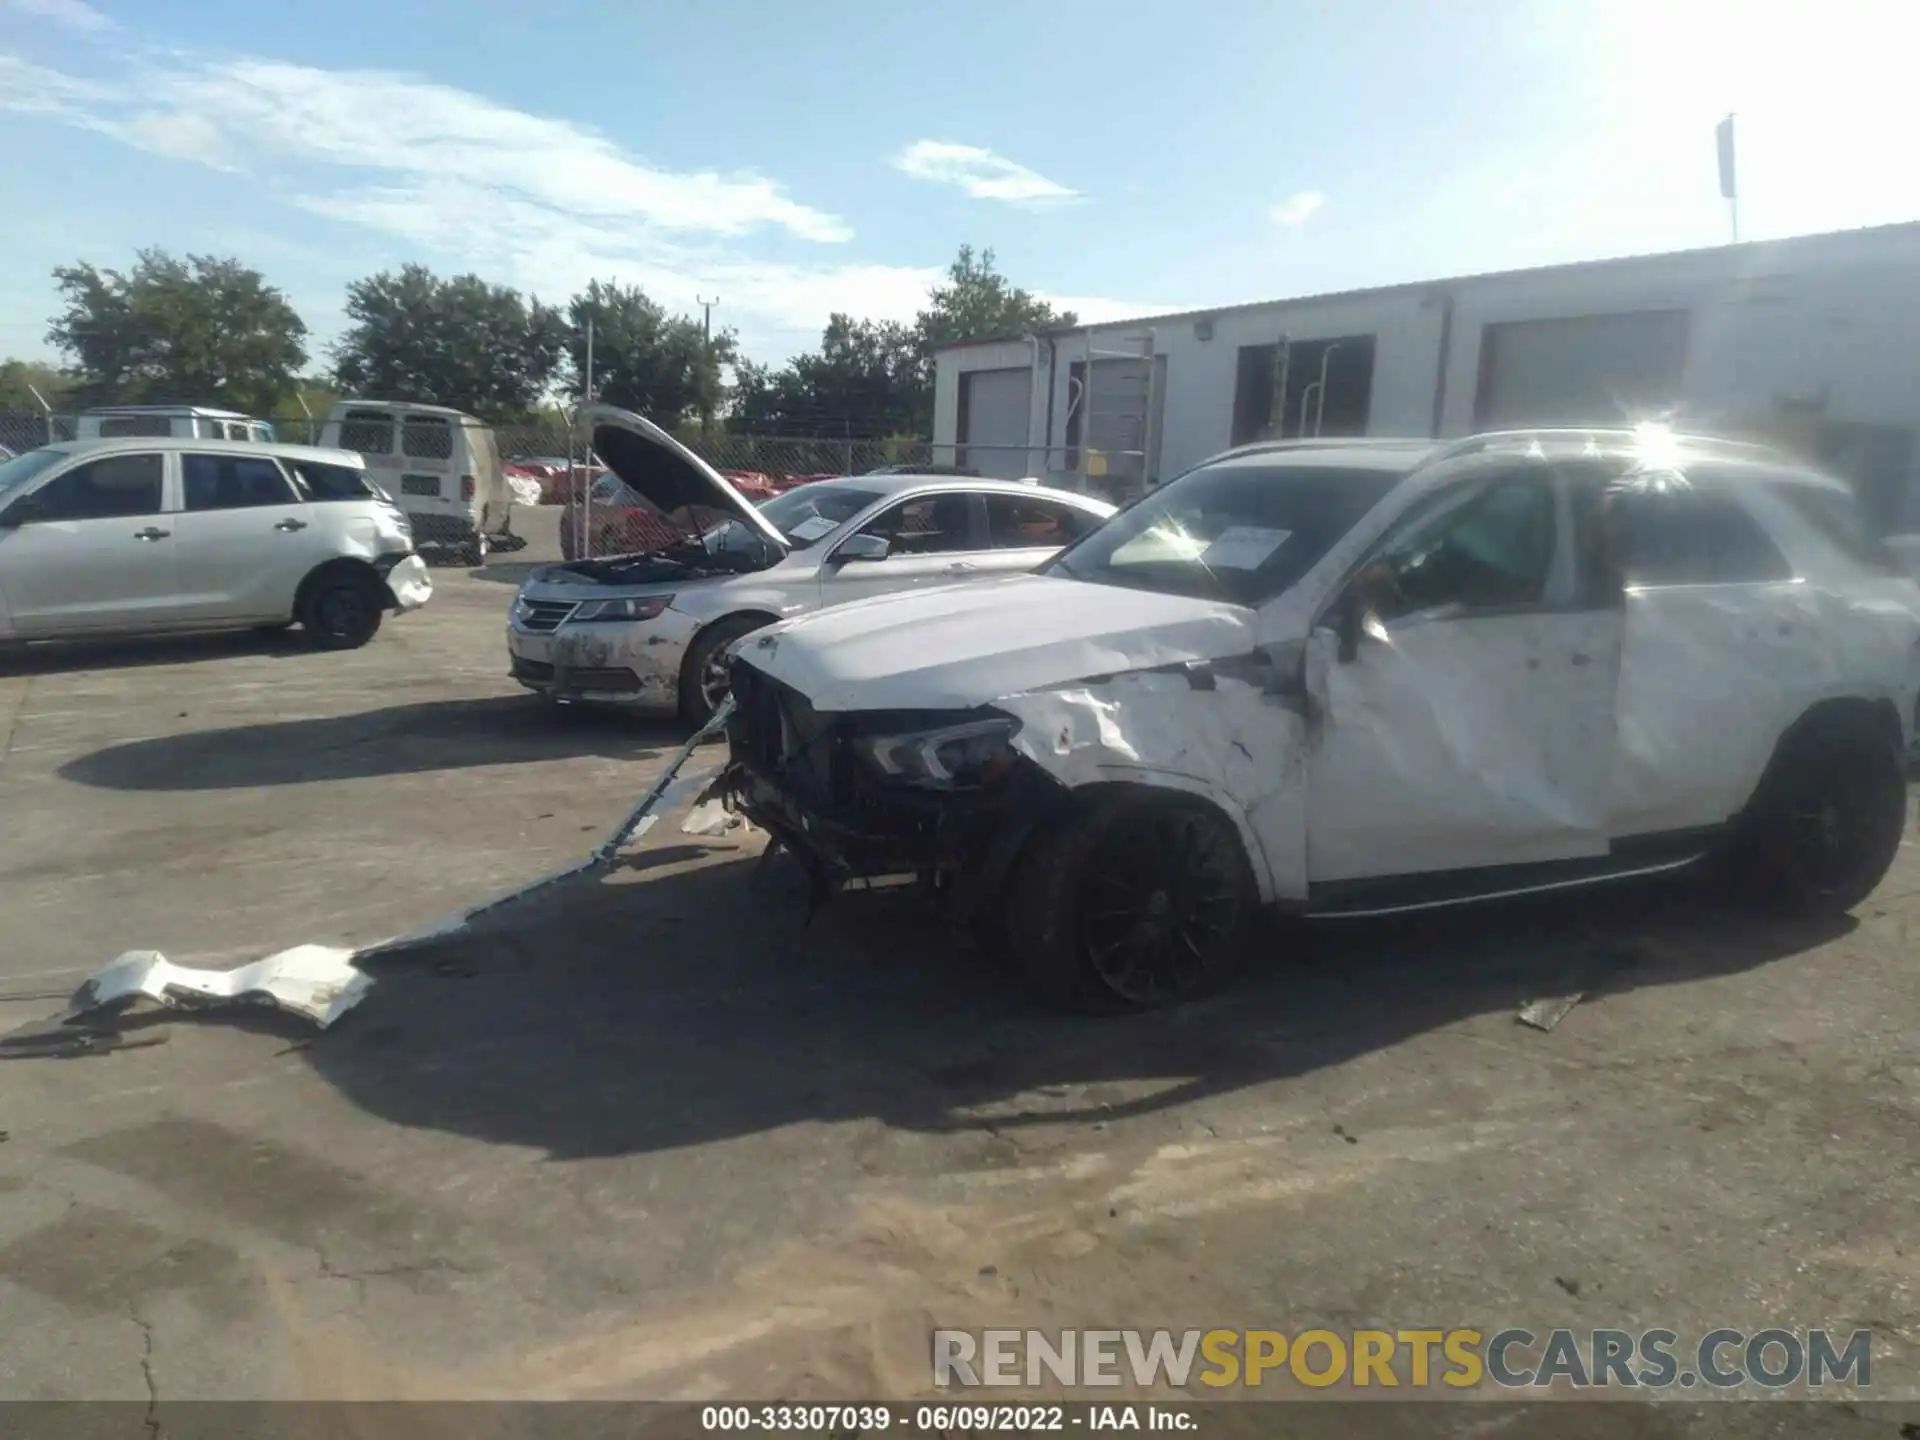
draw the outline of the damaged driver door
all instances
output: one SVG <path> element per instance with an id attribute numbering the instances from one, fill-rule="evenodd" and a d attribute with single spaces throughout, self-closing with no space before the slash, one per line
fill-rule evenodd
<path id="1" fill-rule="evenodd" d="M 1603 855 L 1622 627 L 1618 588 L 1585 571 L 1586 510 L 1571 482 L 1538 463 L 1464 481 L 1433 495 L 1392 528 L 1347 583 L 1312 635 L 1322 723 L 1309 755 L 1307 857 L 1309 887 Z"/>

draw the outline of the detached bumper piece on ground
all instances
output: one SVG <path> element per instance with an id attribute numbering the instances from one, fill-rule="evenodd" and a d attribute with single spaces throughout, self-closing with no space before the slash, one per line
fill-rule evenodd
<path id="1" fill-rule="evenodd" d="M 0 1058 L 70 1057 L 159 1042 L 129 1024 L 143 999 L 170 1010 L 197 1011 L 223 1007 L 270 1008 L 300 1017 L 324 1031 L 365 997 L 374 982 L 359 963 L 460 934 L 474 921 L 576 877 L 604 872 L 626 846 L 646 834 L 666 811 L 691 805 L 685 826 L 689 833 L 715 833 L 728 825 L 727 816 L 705 792 L 715 785 L 720 765 L 681 775 L 696 749 L 725 726 L 733 711 L 729 701 L 686 743 L 637 804 L 597 848 L 581 861 L 396 937 L 354 950 L 315 944 L 300 945 L 228 971 L 177 966 L 157 951 L 127 951 L 80 986 L 63 1012 L 0 1035 Z"/>

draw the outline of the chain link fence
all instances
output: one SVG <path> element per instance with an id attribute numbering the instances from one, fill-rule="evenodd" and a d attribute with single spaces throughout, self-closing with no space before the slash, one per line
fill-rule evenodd
<path id="1" fill-rule="evenodd" d="M 931 442 L 910 438 L 865 439 L 776 436 L 724 433 L 704 434 L 695 428 L 676 437 L 718 469 L 765 475 L 778 483 L 790 477 L 812 478 L 865 473 L 886 466 L 906 467 L 951 462 L 951 455 L 937 456 Z M 569 455 L 570 430 L 563 423 L 544 425 L 507 424 L 494 427 L 501 458 L 509 463 L 525 460 L 565 462 Z M 75 416 L 16 412 L 0 414 L 0 442 L 17 452 L 75 436 Z M 278 419 L 273 423 L 280 441 L 299 444 L 318 444 L 324 419 Z M 587 459 L 573 440 L 574 459 L 584 465 Z"/>
<path id="2" fill-rule="evenodd" d="M 38 413 L 0 413 L 0 445 L 18 453 L 50 443 L 74 438 L 74 417 L 62 415 L 50 416 Z"/>

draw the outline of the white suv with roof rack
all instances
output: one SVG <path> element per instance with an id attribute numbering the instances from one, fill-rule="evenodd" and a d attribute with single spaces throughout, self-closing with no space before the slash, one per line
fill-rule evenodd
<path id="1" fill-rule="evenodd" d="M 272 423 L 233 411 L 201 406 L 107 406 L 80 413 L 75 424 L 77 440 L 168 437 L 273 443 L 277 438 Z"/>
<path id="2" fill-rule="evenodd" d="M 1714 864 L 1741 877 L 1751 899 L 1834 913 L 1853 907 L 1878 885 L 1901 844 L 1908 794 L 1903 762 L 1920 690 L 1920 591 L 1871 537 L 1845 484 L 1760 447 L 1646 431 L 1531 432 L 1459 442 L 1292 442 L 1231 451 L 1154 490 L 1037 574 L 841 607 L 762 631 L 736 652 L 727 786 L 735 804 L 807 863 L 823 891 L 878 874 L 929 876 L 1047 992 L 1110 1006 L 1151 1006 L 1204 992 L 1232 974 L 1262 907 L 1327 918 L 1408 910 Z"/>
<path id="3" fill-rule="evenodd" d="M 355 648 L 374 637 L 386 612 L 414 611 L 429 600 L 432 586 L 402 513 L 370 484 L 358 455 L 312 447 L 222 440 L 147 437 L 57 443 L 0 462 L 0 642 L 52 640 L 171 631 L 302 626 L 312 644 L 323 649 Z"/>

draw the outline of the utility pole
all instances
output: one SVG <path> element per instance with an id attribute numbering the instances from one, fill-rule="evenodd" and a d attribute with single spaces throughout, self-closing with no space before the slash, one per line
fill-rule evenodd
<path id="1" fill-rule="evenodd" d="M 708 370 L 712 368 L 711 318 L 712 310 L 720 304 L 720 297 L 708 300 L 696 296 L 696 302 L 703 308 L 703 353 Z M 711 436 L 712 418 L 712 394 L 703 374 L 701 391 L 702 438 Z"/>

